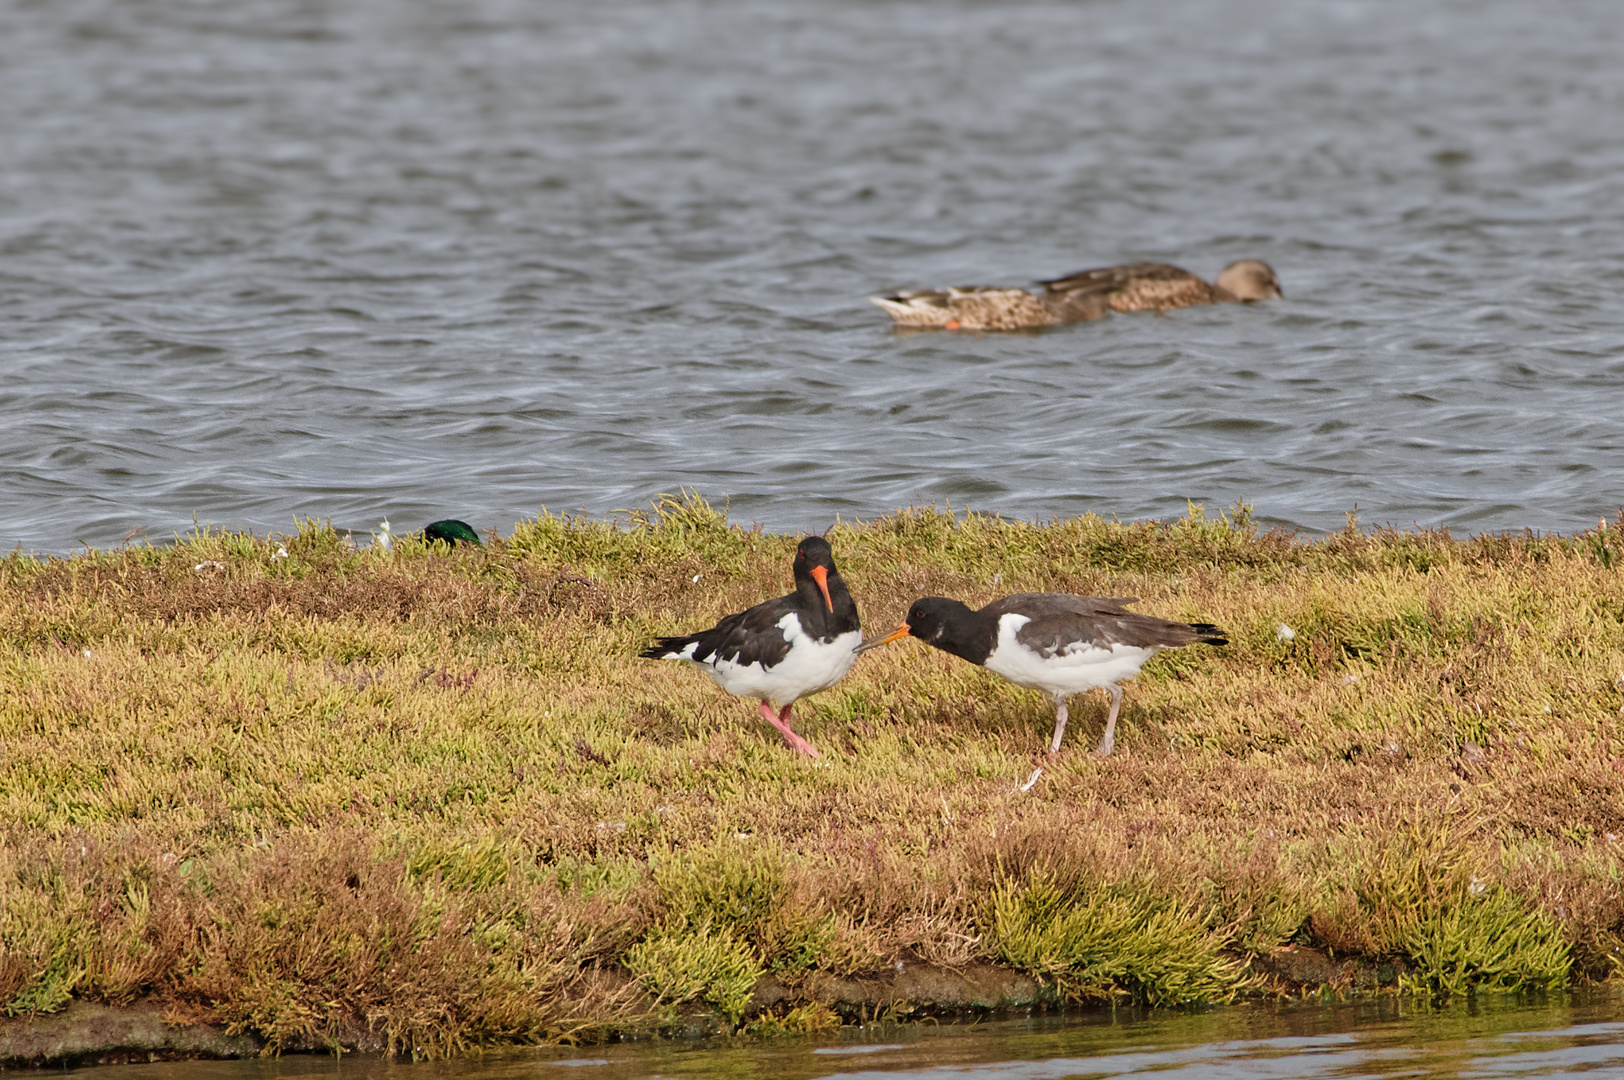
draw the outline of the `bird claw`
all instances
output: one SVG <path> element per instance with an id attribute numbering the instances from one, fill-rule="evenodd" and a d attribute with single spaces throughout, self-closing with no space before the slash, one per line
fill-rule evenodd
<path id="1" fill-rule="evenodd" d="M 791 731 L 785 729 L 783 733 L 788 744 L 792 749 L 803 755 L 816 758 L 821 756 L 818 750 L 810 742 Z"/>
<path id="2" fill-rule="evenodd" d="M 793 731 L 789 725 L 787 717 L 789 706 L 784 706 L 784 716 L 774 710 L 767 701 L 763 701 L 759 708 L 761 715 L 771 723 L 783 736 L 790 747 L 799 753 L 815 758 L 822 756 L 813 745 Z"/>

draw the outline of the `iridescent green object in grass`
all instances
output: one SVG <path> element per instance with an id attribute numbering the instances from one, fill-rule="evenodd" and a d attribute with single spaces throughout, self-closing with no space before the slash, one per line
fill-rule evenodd
<path id="1" fill-rule="evenodd" d="M 455 519 L 446 519 L 431 523 L 424 528 L 423 535 L 425 541 L 442 540 L 454 546 L 459 542 L 480 546 L 481 542 L 475 530 L 465 522 Z"/>

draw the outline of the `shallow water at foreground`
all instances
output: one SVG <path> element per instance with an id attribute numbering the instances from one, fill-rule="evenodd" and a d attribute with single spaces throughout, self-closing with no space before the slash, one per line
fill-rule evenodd
<path id="1" fill-rule="evenodd" d="M 842 1030 L 827 1036 L 734 1043 L 655 1041 L 568 1050 L 527 1050 L 488 1054 L 478 1058 L 407 1065 L 370 1058 L 297 1058 L 244 1062 L 180 1062 L 135 1067 L 119 1074 L 146 1080 L 256 1080 L 323 1075 L 441 1077 L 469 1080 L 634 1080 L 654 1077 L 729 1080 L 811 1080 L 819 1077 L 1034 1080 L 1145 1074 L 1201 1080 L 1224 1077 L 1501 1077 L 1624 1076 L 1624 1002 L 1616 992 L 1584 998 L 1562 995 L 1526 1000 L 1495 997 L 1434 1010 L 1387 998 L 1335 1005 L 1245 1006 L 1194 1014 L 1137 1011 L 966 1024 L 885 1026 Z"/>

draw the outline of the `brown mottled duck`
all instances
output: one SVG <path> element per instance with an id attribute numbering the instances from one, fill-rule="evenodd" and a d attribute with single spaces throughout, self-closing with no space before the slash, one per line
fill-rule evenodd
<path id="1" fill-rule="evenodd" d="M 980 331 L 1029 329 L 1094 320 L 1109 312 L 1154 311 L 1160 313 L 1187 306 L 1282 298 L 1283 293 L 1273 269 L 1260 260 L 1246 259 L 1229 264 L 1212 284 L 1176 266 L 1147 262 L 1084 270 L 1039 282 L 1045 289 L 1039 295 L 1022 289 L 987 286 L 909 291 L 869 298 L 900 326 Z"/>

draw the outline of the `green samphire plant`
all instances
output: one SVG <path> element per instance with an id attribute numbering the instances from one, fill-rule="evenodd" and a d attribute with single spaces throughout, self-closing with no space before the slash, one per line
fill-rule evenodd
<path id="1" fill-rule="evenodd" d="M 1007 882 L 999 887 L 991 900 L 991 935 L 999 959 L 1052 983 L 1063 998 L 1076 1001 L 1103 1001 L 1126 997 L 1156 1005 L 1206 1004 L 1231 1001 L 1246 982 L 1241 963 L 1223 954 L 1223 936 L 1209 929 L 1199 913 L 1147 886 L 1133 883 L 1091 887 L 1077 882 L 1063 887 L 1051 873 L 1038 873 L 1025 883 Z"/>

